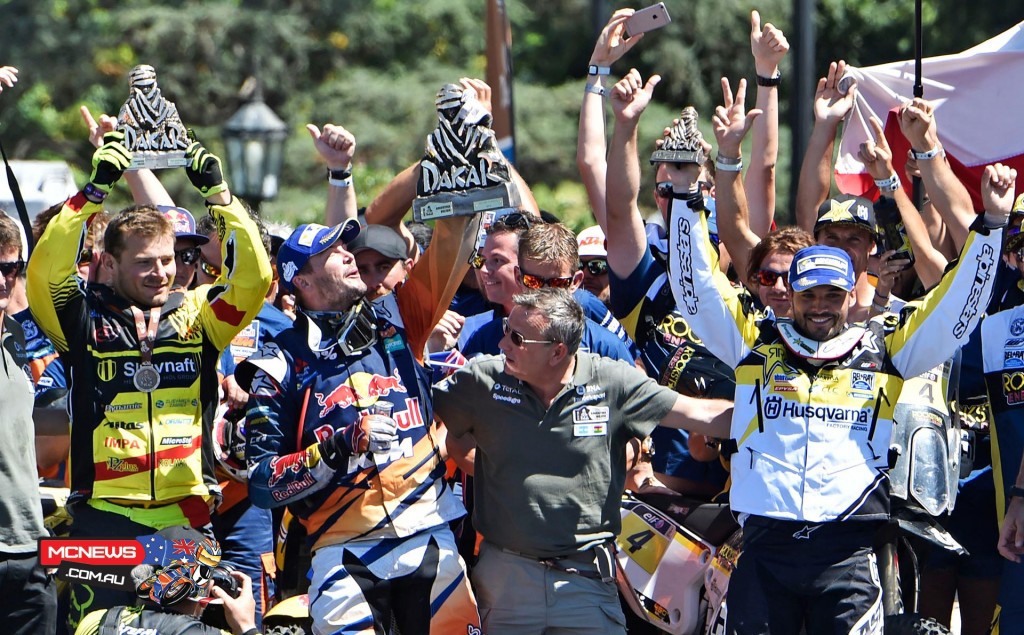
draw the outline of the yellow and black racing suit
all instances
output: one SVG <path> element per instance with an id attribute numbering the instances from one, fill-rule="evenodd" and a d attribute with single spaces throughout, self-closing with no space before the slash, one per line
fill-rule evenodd
<path id="1" fill-rule="evenodd" d="M 130 303 L 106 285 L 92 284 L 86 288 L 75 274 L 77 259 L 92 215 L 102 210 L 79 193 L 67 201 L 40 239 L 28 265 L 28 297 L 33 315 L 61 355 L 68 381 L 72 422 L 70 463 L 72 495 L 69 506 L 88 500 L 91 507 L 131 517 L 136 522 L 159 528 L 181 523 L 200 527 L 208 522 L 213 499 L 219 493 L 210 430 L 219 395 L 216 368 L 219 353 L 239 330 L 257 315 L 271 280 L 270 264 L 256 225 L 236 198 L 226 206 L 208 206 L 218 225 L 224 268 L 214 284 L 172 294 L 161 308 L 151 361 L 160 374 L 160 385 L 150 393 L 140 392 L 132 382 L 141 360 L 139 337 Z M 150 312 L 143 311 L 147 325 Z"/>

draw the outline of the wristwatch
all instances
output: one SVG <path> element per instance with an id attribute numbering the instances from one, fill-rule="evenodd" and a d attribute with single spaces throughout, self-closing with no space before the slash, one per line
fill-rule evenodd
<path id="1" fill-rule="evenodd" d="M 594 75 L 610 75 L 610 67 L 606 66 L 590 65 L 588 67 L 588 74 L 593 76 Z"/>
<path id="2" fill-rule="evenodd" d="M 1024 498 L 1024 488 L 1015 485 L 1008 488 L 1007 493 L 1007 497 L 1008 499 L 1016 497 Z"/>

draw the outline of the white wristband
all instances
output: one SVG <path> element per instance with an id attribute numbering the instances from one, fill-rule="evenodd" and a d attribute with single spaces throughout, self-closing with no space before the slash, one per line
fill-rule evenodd
<path id="1" fill-rule="evenodd" d="M 595 94 L 602 96 L 602 97 L 606 95 L 606 90 L 601 86 L 593 84 L 587 83 L 585 85 L 585 93 Z"/>
<path id="2" fill-rule="evenodd" d="M 927 151 L 921 152 L 911 149 L 911 153 L 915 160 L 930 160 L 940 155 L 944 155 L 944 148 L 940 145 L 936 145 L 935 147 Z"/>
<path id="3" fill-rule="evenodd" d="M 901 182 L 898 174 L 894 173 L 888 178 L 883 180 L 876 180 L 874 181 L 879 190 L 883 192 L 894 192 L 901 187 Z"/>
<path id="4" fill-rule="evenodd" d="M 352 177 L 350 176 L 344 179 L 339 179 L 329 178 L 328 181 L 329 185 L 334 187 L 345 188 L 352 186 Z"/>
<path id="5" fill-rule="evenodd" d="M 742 160 L 737 163 L 723 163 L 721 158 L 717 158 L 715 163 L 716 169 L 729 172 L 741 172 L 743 168 Z"/>

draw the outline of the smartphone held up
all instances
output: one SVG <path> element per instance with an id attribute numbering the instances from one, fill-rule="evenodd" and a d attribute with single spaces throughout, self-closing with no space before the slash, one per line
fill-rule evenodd
<path id="1" fill-rule="evenodd" d="M 654 30 L 665 26 L 671 22 L 671 18 L 663 1 L 656 4 L 637 11 L 625 21 L 625 31 L 628 38 L 638 34 Z"/>

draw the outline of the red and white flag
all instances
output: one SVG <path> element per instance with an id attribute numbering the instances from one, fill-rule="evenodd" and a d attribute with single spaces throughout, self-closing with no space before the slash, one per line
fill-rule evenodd
<path id="1" fill-rule="evenodd" d="M 935 105 L 939 137 L 955 173 L 971 193 L 976 209 L 981 209 L 980 180 L 984 166 L 997 162 L 1007 164 L 1024 173 L 1024 21 L 1011 29 L 962 53 L 923 59 L 922 65 L 923 97 Z M 894 166 L 909 190 L 910 181 L 904 172 L 904 160 L 910 147 L 899 128 L 895 110 L 913 97 L 914 61 L 910 60 L 864 68 L 848 67 L 847 74 L 857 79 L 858 92 L 855 105 L 845 126 L 835 170 L 838 189 L 844 193 L 876 197 L 877 191 L 871 177 L 857 158 L 858 146 L 871 135 L 869 120 L 873 115 L 884 123 L 885 135 L 893 151 Z M 1018 192 L 1024 187 L 1018 180 Z"/>

